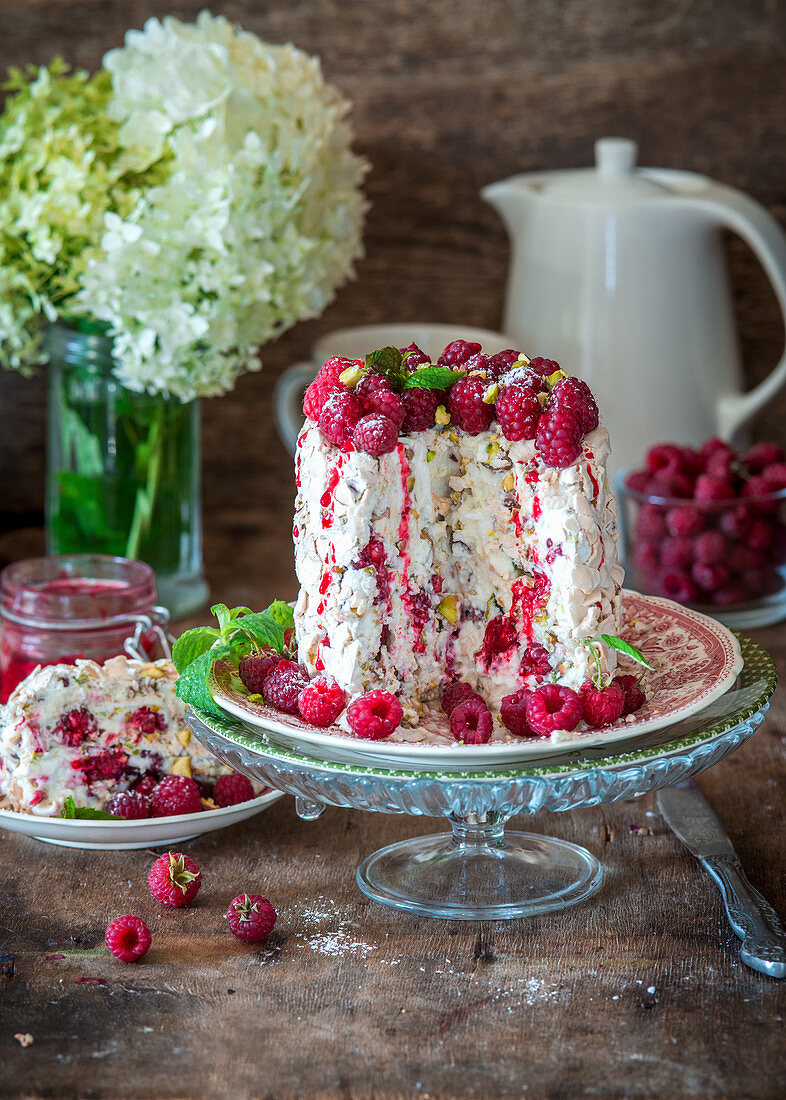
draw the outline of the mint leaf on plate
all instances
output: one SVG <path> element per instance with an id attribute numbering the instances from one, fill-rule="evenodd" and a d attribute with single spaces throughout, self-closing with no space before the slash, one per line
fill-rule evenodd
<path id="1" fill-rule="evenodd" d="M 184 702 L 198 707 L 215 716 L 223 717 L 223 712 L 217 707 L 207 686 L 207 681 L 210 670 L 215 661 L 231 656 L 232 650 L 228 644 L 219 643 L 190 662 L 175 682 L 175 694 Z"/>
<path id="2" fill-rule="evenodd" d="M 656 669 L 636 647 L 619 637 L 605 634 L 599 636 L 608 648 L 624 653 L 643 666 L 652 671 Z"/>
<path id="3" fill-rule="evenodd" d="M 233 624 L 236 629 L 232 637 L 232 642 L 241 640 L 237 635 L 244 634 L 249 638 L 259 647 L 270 646 L 280 653 L 284 646 L 284 628 L 268 611 L 264 611 L 243 616 Z"/>
<path id="4" fill-rule="evenodd" d="M 65 802 L 60 814 L 60 818 L 71 819 L 100 820 L 124 820 L 123 818 L 105 811 L 88 807 L 77 807 L 72 796 L 70 794 Z"/>
<path id="5" fill-rule="evenodd" d="M 219 630 L 207 627 L 199 627 L 184 632 L 174 643 L 172 649 L 173 662 L 178 672 L 182 673 L 189 664 L 205 652 L 210 649 L 220 636 Z"/>
<path id="6" fill-rule="evenodd" d="M 294 627 L 294 614 L 292 606 L 287 601 L 275 600 L 266 610 L 266 614 L 269 614 L 285 631 Z"/>
<path id="7" fill-rule="evenodd" d="M 416 370 L 409 376 L 404 384 L 404 389 L 421 388 L 438 390 L 447 388 L 466 375 L 466 371 L 454 370 L 449 367 L 426 366 Z"/>

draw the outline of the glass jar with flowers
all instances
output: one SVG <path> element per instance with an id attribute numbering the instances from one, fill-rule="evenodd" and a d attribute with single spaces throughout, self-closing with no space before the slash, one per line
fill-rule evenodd
<path id="1" fill-rule="evenodd" d="M 259 347 L 298 321 L 321 313 L 359 257 L 365 204 L 360 185 L 367 165 L 352 152 L 347 102 L 322 76 L 318 61 L 291 46 L 271 45 L 204 11 L 194 23 L 152 19 L 105 56 L 99 73 L 71 72 L 60 59 L 41 69 L 12 71 L 0 124 L 0 364 L 24 372 L 47 360 L 50 365 L 47 536 L 50 553 L 94 552 L 144 558 L 156 571 L 160 596 L 175 617 L 194 609 L 205 599 L 200 536 L 199 398 L 227 393 L 242 372 L 260 369 Z"/>

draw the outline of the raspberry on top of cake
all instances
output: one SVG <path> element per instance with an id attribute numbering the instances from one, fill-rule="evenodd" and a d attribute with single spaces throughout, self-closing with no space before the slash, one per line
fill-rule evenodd
<path id="1" fill-rule="evenodd" d="M 143 663 L 120 655 L 99 665 L 89 659 L 37 668 L 14 691 L 0 713 L 0 805 L 41 816 L 58 816 L 69 794 L 77 807 L 104 809 L 112 795 L 165 775 L 213 778 L 231 771 L 193 739 L 186 721 L 185 706 L 173 693 L 177 672 L 170 660 Z"/>
<path id="2" fill-rule="evenodd" d="M 322 368 L 303 400 L 306 422 L 298 440 L 296 460 L 297 499 L 293 533 L 300 592 L 294 615 L 299 658 L 311 676 L 324 675 L 353 697 L 378 688 L 394 694 L 404 707 L 404 723 L 416 724 L 425 704 L 437 705 L 448 684 L 465 681 L 496 714 L 505 696 L 551 682 L 577 691 L 598 672 L 593 662 L 600 651 L 601 675 L 610 680 L 616 665 L 614 651 L 585 644 L 603 633 L 618 635 L 623 571 L 617 556 L 616 506 L 605 477 L 610 440 L 589 387 L 548 359 L 528 358 L 513 349 L 488 357 L 477 344 L 456 340 L 433 365 L 419 348 L 383 349 L 360 361 L 332 358 Z"/>

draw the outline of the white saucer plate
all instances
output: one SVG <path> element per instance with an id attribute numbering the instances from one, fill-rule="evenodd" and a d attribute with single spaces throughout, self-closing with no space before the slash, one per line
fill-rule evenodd
<path id="1" fill-rule="evenodd" d="M 54 845 L 82 849 L 122 850 L 164 846 L 182 842 L 236 824 L 261 812 L 283 796 L 279 791 L 269 790 L 256 798 L 228 807 L 168 817 L 121 821 L 77 819 L 65 819 L 57 817 L 42 817 L 0 809 L 0 828 L 25 835 Z"/>
<path id="2" fill-rule="evenodd" d="M 611 749 L 635 737 L 676 724 L 704 709 L 730 689 L 744 665 L 739 644 L 733 632 L 715 620 L 666 599 L 625 591 L 622 635 L 642 650 L 656 670 L 649 674 L 653 696 L 630 720 L 597 730 L 580 731 L 565 740 L 519 739 L 476 745 L 422 743 L 391 738 L 376 742 L 360 740 L 335 727 L 325 730 L 249 699 L 234 667 L 226 661 L 215 664 L 209 687 L 217 704 L 251 729 L 265 732 L 270 742 L 328 760 L 352 763 L 373 762 L 416 767 L 459 769 L 465 766 L 474 768 L 523 761 L 603 745 Z M 444 727 L 447 733 L 447 720 L 441 717 Z"/>

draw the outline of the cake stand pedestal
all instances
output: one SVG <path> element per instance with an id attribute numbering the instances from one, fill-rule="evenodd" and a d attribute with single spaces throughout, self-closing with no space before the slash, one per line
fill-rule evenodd
<path id="1" fill-rule="evenodd" d="M 596 893 L 602 883 L 602 869 L 598 860 L 584 848 L 564 840 L 526 832 L 505 831 L 506 817 L 493 811 L 479 817 L 475 813 L 463 818 L 449 814 L 453 832 L 419 837 L 382 848 L 365 859 L 357 871 L 358 886 L 370 898 L 388 906 L 418 914 L 449 919 L 507 919 L 546 913 L 576 904 Z"/>
<path id="2" fill-rule="evenodd" d="M 417 914 L 450 919 L 511 919 L 563 909 L 589 898 L 601 885 L 603 869 L 588 850 L 557 838 L 505 830 L 505 824 L 513 815 L 534 814 L 540 810 L 565 811 L 639 796 L 680 782 L 722 760 L 742 744 L 763 721 L 777 678 L 772 660 L 763 648 L 742 635 L 744 667 L 735 687 L 692 719 L 659 733 L 659 741 L 616 756 L 577 752 L 571 760 L 560 756 L 486 770 L 435 771 L 407 770 L 376 762 L 370 749 L 368 766 L 323 759 L 287 747 L 235 719 L 215 717 L 190 707 L 189 719 L 197 739 L 232 768 L 296 797 L 298 814 L 307 820 L 320 816 L 326 805 L 419 816 L 447 817 L 454 831 L 418 837 L 385 847 L 365 858 L 357 873 L 358 886 L 367 896 L 387 906 Z"/>

